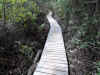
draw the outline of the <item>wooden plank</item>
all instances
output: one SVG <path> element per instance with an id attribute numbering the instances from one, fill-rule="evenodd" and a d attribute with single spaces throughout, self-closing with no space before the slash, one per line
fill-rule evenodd
<path id="1" fill-rule="evenodd" d="M 55 58 L 51 59 L 52 58 L 48 59 L 41 59 L 41 61 L 55 61 L 53 60 L 57 61 L 58 61 L 58 60 L 63 62 L 67 62 L 67 60 L 63 59 L 59 59 Z"/>
<path id="2" fill-rule="evenodd" d="M 53 75 L 53 74 L 44 73 L 44 72 L 35 72 L 34 75 Z M 56 75 L 54 74 L 54 75 Z"/>
<path id="3" fill-rule="evenodd" d="M 57 51 L 47 51 L 45 52 L 50 53 L 61 54 L 65 54 L 64 50 L 63 52 L 59 51 L 61 52 Z"/>
<path id="4" fill-rule="evenodd" d="M 49 62 L 41 62 L 38 64 L 43 65 L 50 65 L 57 66 L 61 66 L 59 67 L 64 66 L 62 67 L 66 66 L 67 69 L 67 65 L 66 64 L 62 64 Z"/>
<path id="5" fill-rule="evenodd" d="M 64 58 L 60 57 L 42 57 L 42 59 L 55 59 L 62 60 L 66 60 L 65 56 Z"/>
<path id="6" fill-rule="evenodd" d="M 57 63 L 58 64 L 62 64 L 66 65 L 67 63 L 67 62 L 60 60 L 55 60 L 51 61 L 41 61 L 41 63 L 48 63 L 53 64 Z"/>
<path id="7" fill-rule="evenodd" d="M 66 75 L 67 73 L 67 71 L 59 71 L 55 69 L 56 70 L 52 70 L 43 68 L 37 68 L 36 72 L 42 72 L 51 74 L 60 75 Z"/>
<path id="8" fill-rule="evenodd" d="M 49 65 L 45 65 L 43 66 L 39 65 L 38 68 L 41 68 L 52 69 L 53 71 L 54 67 L 54 66 Z M 67 71 L 66 70 L 67 67 L 61 67 L 63 66 L 59 67 L 55 66 L 55 69 L 59 71 L 59 70 L 63 71 Z"/>
<path id="9" fill-rule="evenodd" d="M 65 59 L 66 55 L 64 54 L 62 55 L 44 55 L 44 57 L 64 57 Z"/>
<path id="10" fill-rule="evenodd" d="M 64 50 L 63 52 L 64 49 L 54 49 L 56 50 L 52 49 L 51 50 L 47 50 L 43 52 L 55 52 L 53 53 L 60 52 L 66 54 Z M 57 52 L 57 50 L 58 50 L 58 51 Z"/>
<path id="11" fill-rule="evenodd" d="M 49 63 L 52 63 L 63 64 L 68 64 L 64 61 L 58 60 L 54 60 Z M 43 61 L 43 60 L 40 62 L 50 62 L 48 61 Z"/>
<path id="12" fill-rule="evenodd" d="M 46 69 L 51 70 L 55 71 L 53 70 L 57 71 L 66 72 L 68 70 L 64 68 L 66 67 L 54 67 L 56 68 L 48 66 L 47 68 L 47 66 L 43 67 L 44 66 L 38 66 L 39 70 L 42 69 Z M 36 71 L 38 71 L 37 69 Z M 49 69 L 49 67 L 50 67 L 50 68 Z M 42 72 L 42 71 L 41 70 L 41 72 Z"/>
<path id="13" fill-rule="evenodd" d="M 56 55 L 54 54 L 59 55 L 65 55 L 61 53 L 48 53 L 50 55 L 51 54 L 52 55 Z M 47 55 L 45 52 L 42 54 Z"/>

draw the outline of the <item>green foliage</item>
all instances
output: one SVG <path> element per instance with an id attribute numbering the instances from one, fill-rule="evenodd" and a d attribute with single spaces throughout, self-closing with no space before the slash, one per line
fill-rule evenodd
<path id="1" fill-rule="evenodd" d="M 66 13 L 71 11 L 70 2 L 70 0 L 39 0 L 37 1 L 41 3 L 39 4 L 44 4 L 44 6 L 46 6 L 55 13 L 62 18 L 65 17 Z M 56 11 L 55 12 L 55 10 L 56 10 Z"/>
<path id="2" fill-rule="evenodd" d="M 44 29 L 45 25 L 46 24 L 41 24 L 39 28 L 39 31 L 42 31 Z"/>
<path id="3" fill-rule="evenodd" d="M 97 74 L 95 75 L 100 75 L 100 62 L 97 62 Z"/>
<path id="4" fill-rule="evenodd" d="M 6 3 L 6 17 L 7 21 L 9 21 L 13 23 L 14 23 L 18 22 L 16 23 L 20 22 L 28 20 L 26 19 L 28 18 L 32 19 L 34 21 L 35 20 L 37 15 L 38 15 L 39 12 L 39 8 L 36 3 L 32 0 L 7 0 Z M 2 10 L 2 3 L 1 1 L 0 10 Z"/>
<path id="5" fill-rule="evenodd" d="M 97 26 L 95 25 L 99 22 L 99 18 L 98 20 L 96 16 L 90 16 L 87 9 L 86 8 L 88 7 L 80 7 L 80 9 L 76 10 L 78 14 L 79 18 L 80 16 L 80 21 L 79 25 L 75 25 L 74 23 L 74 26 L 76 26 L 77 34 L 75 35 L 76 39 L 73 39 L 72 42 L 74 44 L 80 46 L 80 48 L 87 48 L 93 46 L 98 47 L 96 48 L 100 48 L 99 46 L 100 44 L 98 39 L 96 38 L 99 37 L 100 37 L 100 35 L 98 31 L 97 30 Z M 72 30 L 73 32 L 73 29 Z"/>
<path id="6" fill-rule="evenodd" d="M 71 0 L 57 0 L 56 6 L 55 6 L 57 10 L 57 14 L 62 18 L 66 18 L 66 14 L 73 12 L 72 11 L 71 4 Z"/>
<path id="7" fill-rule="evenodd" d="M 32 47 L 30 47 L 26 45 L 21 45 L 21 47 L 20 52 L 31 59 L 32 59 L 32 58 L 34 54 Z"/>

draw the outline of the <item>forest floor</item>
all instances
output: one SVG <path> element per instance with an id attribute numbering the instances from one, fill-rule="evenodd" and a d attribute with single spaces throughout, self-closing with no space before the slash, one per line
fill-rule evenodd
<path id="1" fill-rule="evenodd" d="M 1 26 L 0 28 L 0 32 L 2 32 L 2 34 L 0 34 L 0 75 L 27 75 L 28 71 L 28 70 L 32 64 L 33 65 L 35 66 L 36 64 L 35 65 L 33 64 L 34 60 L 35 57 L 39 50 L 41 50 L 42 52 L 45 43 L 49 28 L 48 26 L 44 26 L 44 28 L 40 31 L 34 29 L 32 32 L 31 29 L 23 30 L 24 29 L 17 31 L 15 28 L 14 30 L 10 32 L 11 31 L 5 31 Z M 40 17 L 36 20 L 39 21 L 35 24 L 39 25 L 43 23 L 45 23 L 45 18 L 43 22 L 41 22 L 41 18 L 42 20 L 45 16 L 45 15 L 43 16 L 38 16 Z M 10 29 L 12 29 L 11 27 Z"/>
<path id="2" fill-rule="evenodd" d="M 71 47 L 68 48 L 68 44 L 66 48 L 69 64 L 69 67 L 70 75 L 96 75 L 96 68 L 97 70 L 96 65 L 96 61 L 93 59 L 95 59 L 95 55 L 94 57 L 89 50 L 90 49 L 81 49 L 77 47 L 73 47 L 69 48 Z"/>

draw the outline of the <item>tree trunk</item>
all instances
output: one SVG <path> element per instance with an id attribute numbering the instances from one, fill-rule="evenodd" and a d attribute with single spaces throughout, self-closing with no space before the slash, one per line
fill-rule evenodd
<path id="1" fill-rule="evenodd" d="M 96 15 L 99 15 L 100 17 L 100 0 L 96 0 Z"/>
<path id="2" fill-rule="evenodd" d="M 78 10 L 80 6 L 79 0 L 72 0 L 72 9 L 73 13 L 72 16 L 72 20 L 73 24 L 77 24 L 78 25 L 80 23 L 79 18 L 79 14 Z"/>
<path id="3" fill-rule="evenodd" d="M 3 22 L 5 28 L 6 20 L 6 0 L 3 0 L 3 10 L 2 8 L 3 12 Z"/>
<path id="4" fill-rule="evenodd" d="M 72 8 L 76 9 L 79 8 L 79 3 L 80 5 L 79 0 L 72 0 Z"/>

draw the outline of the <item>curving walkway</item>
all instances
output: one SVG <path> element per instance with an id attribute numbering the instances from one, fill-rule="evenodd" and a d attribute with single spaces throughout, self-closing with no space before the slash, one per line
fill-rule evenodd
<path id="1" fill-rule="evenodd" d="M 42 56 L 33 75 L 68 75 L 68 65 L 66 56 L 64 44 L 63 39 L 61 28 L 54 18 L 50 15 L 52 15 L 52 12 L 50 12 L 47 16 L 48 21 L 49 21 L 51 29 L 50 27 L 50 29 L 46 43 L 44 48 Z"/>

